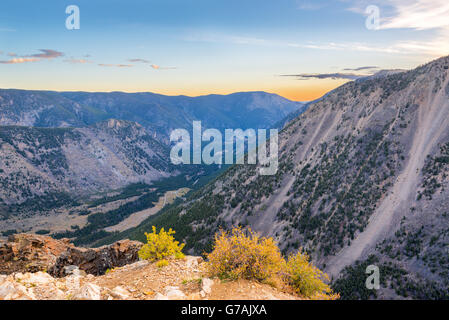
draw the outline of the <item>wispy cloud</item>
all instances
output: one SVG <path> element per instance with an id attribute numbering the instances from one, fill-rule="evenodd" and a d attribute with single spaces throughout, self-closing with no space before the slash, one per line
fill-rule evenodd
<path id="1" fill-rule="evenodd" d="M 17 64 L 29 62 L 33 62 L 40 61 L 40 59 L 36 58 L 12 58 L 14 59 L 6 60 L 2 60 L 1 59 L 0 64 Z"/>
<path id="2" fill-rule="evenodd" d="M 41 49 L 39 50 L 42 53 L 23 55 L 17 58 L 18 54 L 10 52 L 8 56 L 13 57 L 15 58 L 8 60 L 2 60 L 1 59 L 0 64 L 17 64 L 29 62 L 38 62 L 38 61 L 54 59 L 60 57 L 64 55 L 63 53 L 55 50 L 47 49 Z"/>
<path id="3" fill-rule="evenodd" d="M 98 64 L 98 66 L 105 67 L 111 67 L 126 68 L 133 67 L 133 65 L 127 64 L 105 64 L 102 63 Z"/>
<path id="4" fill-rule="evenodd" d="M 380 9 L 381 24 L 379 29 L 396 29 L 400 28 L 407 29 L 425 30 L 445 28 L 449 28 L 449 2 L 446 0 L 339 0 L 352 4 L 346 9 L 355 13 L 366 15 L 365 9 L 370 5 L 377 5 Z"/>
<path id="5" fill-rule="evenodd" d="M 55 50 L 47 49 L 40 49 L 38 50 L 42 52 L 37 54 L 25 55 L 21 57 L 26 57 L 44 59 L 52 59 L 60 57 L 64 55 L 63 53 Z"/>
<path id="6" fill-rule="evenodd" d="M 300 10 L 312 11 L 321 9 L 325 7 L 327 5 L 326 4 L 319 0 L 297 0 L 297 8 Z"/>
<path id="7" fill-rule="evenodd" d="M 85 59 L 77 59 L 71 58 L 73 59 L 67 59 L 63 61 L 66 62 L 74 64 L 81 64 L 92 63 L 92 61 Z"/>
<path id="8" fill-rule="evenodd" d="M 152 68 L 156 70 L 170 70 L 177 69 L 177 67 L 162 67 L 158 65 L 154 64 L 152 64 L 151 67 Z"/>
<path id="9" fill-rule="evenodd" d="M 217 34 L 200 34 L 191 34 L 183 39 L 187 41 L 217 43 L 229 43 L 239 45 L 267 46 L 276 47 L 286 47 L 302 49 L 323 50 L 344 51 L 370 52 L 392 54 L 406 54 L 411 53 L 404 50 L 404 43 L 400 43 L 397 45 L 388 46 L 382 45 L 376 45 L 360 42 L 311 42 L 307 43 L 301 42 L 292 42 L 241 36 Z"/>
<path id="10" fill-rule="evenodd" d="M 366 43 L 354 42 L 337 43 L 335 42 L 329 42 L 327 43 L 306 43 L 308 44 L 300 43 L 288 43 L 287 45 L 290 47 L 310 49 L 323 50 L 353 51 L 366 52 L 371 52 L 386 53 L 391 54 L 393 53 L 398 54 L 403 53 L 400 48 L 394 46 L 388 47 L 371 45 Z"/>
<path id="11" fill-rule="evenodd" d="M 308 73 L 290 74 L 286 74 L 280 75 L 283 77 L 292 77 L 298 80 L 322 79 L 343 80 L 355 80 L 366 77 L 371 76 L 379 72 L 380 68 L 376 66 L 362 66 L 360 67 L 350 68 L 346 68 L 342 69 L 342 72 L 324 73 Z M 353 71 L 351 72 L 343 72 L 345 71 Z"/>
<path id="12" fill-rule="evenodd" d="M 340 1 L 351 2 L 352 6 L 347 9 L 358 14 L 366 15 L 365 8 L 369 5 L 378 5 L 380 9 L 380 30 L 405 29 L 410 29 L 418 31 L 429 31 L 431 35 L 426 35 L 428 39 L 419 41 L 411 40 L 405 40 L 397 42 L 390 47 L 400 52 L 404 52 L 424 54 L 432 56 L 440 56 L 449 54 L 449 41 L 447 40 L 449 36 L 449 2 L 446 0 L 352 0 L 342 0 Z"/>
<path id="13" fill-rule="evenodd" d="M 394 14 L 382 19 L 381 29 L 408 28 L 420 30 L 425 30 L 439 28 L 449 28 L 449 2 L 446 0 L 393 0 L 389 3 L 394 9 Z"/>
<path id="14" fill-rule="evenodd" d="M 129 62 L 136 63 L 143 63 L 147 64 L 151 62 L 150 61 L 145 59 L 137 58 L 133 58 L 135 59 L 128 59 Z"/>
<path id="15" fill-rule="evenodd" d="M 321 79 L 330 79 L 335 80 L 339 79 L 348 80 L 354 80 L 368 76 L 366 75 L 359 75 L 351 73 L 317 73 L 315 74 L 296 74 L 280 75 L 283 77 L 292 77 L 297 78 L 297 80 Z"/>
<path id="16" fill-rule="evenodd" d="M 274 42 L 265 39 L 238 35 L 234 35 L 213 33 L 194 33 L 186 36 L 184 38 L 185 41 L 199 42 L 216 43 L 226 43 L 242 45 L 273 45 Z"/>

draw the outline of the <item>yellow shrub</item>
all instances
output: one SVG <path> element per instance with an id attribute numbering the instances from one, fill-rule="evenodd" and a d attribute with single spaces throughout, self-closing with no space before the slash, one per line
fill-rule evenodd
<path id="1" fill-rule="evenodd" d="M 162 268 L 168 265 L 170 263 L 167 260 L 163 259 L 161 260 L 159 260 L 156 264 L 156 265 L 158 268 Z"/>
<path id="2" fill-rule="evenodd" d="M 298 253 L 291 255 L 287 261 L 283 258 L 277 245 L 273 238 L 269 238 L 261 237 L 249 229 L 246 234 L 241 228 L 233 228 L 230 233 L 221 231 L 215 235 L 215 240 L 212 253 L 208 254 L 207 270 L 211 276 L 217 276 L 222 279 L 229 279 L 234 280 L 240 278 L 251 280 L 252 279 L 283 286 L 291 287 L 297 294 L 311 299 L 328 300 L 334 300 L 339 298 L 339 294 L 334 294 L 326 283 L 328 276 L 309 262 L 309 257 L 305 254 Z"/>
<path id="3" fill-rule="evenodd" d="M 299 252 L 290 256 L 287 263 L 287 280 L 297 293 L 311 298 L 320 299 L 334 299 L 339 297 L 337 295 L 333 295 L 329 286 L 324 282 L 329 280 L 328 276 L 309 262 L 309 258 L 307 254 L 302 254 Z"/>
<path id="4" fill-rule="evenodd" d="M 139 250 L 138 254 L 140 259 L 154 261 L 162 259 L 166 257 L 174 256 L 176 258 L 183 258 L 182 250 L 185 244 L 180 245 L 178 241 L 176 241 L 172 235 L 176 233 L 170 228 L 167 233 L 162 227 L 158 235 L 155 225 L 152 228 L 152 233 L 145 233 L 147 239 L 147 243 Z"/>
<path id="5" fill-rule="evenodd" d="M 207 255 L 208 261 L 207 267 L 211 276 L 217 276 L 223 279 L 235 279 L 240 278 L 249 279 L 264 280 L 276 275 L 283 269 L 285 262 L 275 242 L 272 238 L 264 238 L 249 230 L 247 236 L 241 228 L 235 228 L 229 233 L 222 231 L 215 235 L 214 251 Z"/>

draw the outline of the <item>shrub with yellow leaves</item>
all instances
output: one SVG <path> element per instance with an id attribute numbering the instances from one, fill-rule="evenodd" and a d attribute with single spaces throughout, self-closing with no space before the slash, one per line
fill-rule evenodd
<path id="1" fill-rule="evenodd" d="M 147 243 L 139 250 L 138 254 L 140 259 L 145 260 L 155 261 L 163 259 L 166 257 L 173 257 L 179 259 L 184 257 L 182 250 L 185 244 L 179 244 L 179 242 L 174 239 L 173 235 L 175 232 L 170 228 L 168 232 L 161 228 L 159 234 L 158 234 L 155 226 L 152 226 L 152 233 L 145 233 L 147 239 Z"/>
<path id="2" fill-rule="evenodd" d="M 162 268 L 170 264 L 169 263 L 166 259 L 165 259 L 161 259 L 163 260 L 159 260 L 156 264 L 157 267 L 161 269 Z"/>
<path id="3" fill-rule="evenodd" d="M 299 252 L 289 257 L 287 262 L 283 257 L 275 241 L 271 238 L 262 237 L 249 229 L 245 231 L 240 228 L 235 228 L 228 232 L 221 231 L 215 235 L 215 241 L 212 252 L 208 254 L 207 270 L 210 276 L 216 276 L 222 279 L 228 279 L 233 280 L 241 278 L 251 280 L 263 281 L 267 283 L 275 283 L 280 281 L 286 286 L 291 288 L 298 294 L 307 298 L 324 300 L 334 300 L 339 298 L 338 294 L 334 294 L 326 282 L 328 280 L 328 276 L 309 262 L 309 257 L 305 254 Z"/>
<path id="4" fill-rule="evenodd" d="M 283 269 L 285 262 L 275 242 L 272 238 L 261 237 L 250 230 L 247 231 L 248 236 L 241 228 L 235 228 L 229 233 L 221 231 L 215 236 L 214 250 L 207 255 L 208 261 L 207 267 L 211 276 L 217 276 L 222 279 L 236 279 L 241 278 L 248 279 L 265 280 L 277 274 Z"/>
<path id="5" fill-rule="evenodd" d="M 287 281 L 290 285 L 298 294 L 311 298 L 322 299 L 326 298 L 332 300 L 338 298 L 338 295 L 332 294 L 332 290 L 326 282 L 329 281 L 328 276 L 309 262 L 309 258 L 307 254 L 298 252 L 295 254 L 289 256 L 286 269 Z"/>

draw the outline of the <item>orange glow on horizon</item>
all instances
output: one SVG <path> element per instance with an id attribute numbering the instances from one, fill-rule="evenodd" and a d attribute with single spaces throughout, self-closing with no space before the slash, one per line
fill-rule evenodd
<path id="1" fill-rule="evenodd" d="M 90 86 L 87 88 L 85 84 L 81 86 L 58 85 L 51 88 L 43 88 L 40 86 L 25 86 L 21 88 L 16 87 L 13 89 L 53 91 L 74 91 L 97 92 L 110 92 L 117 91 L 130 93 L 143 92 L 150 92 L 163 95 L 172 96 L 186 95 L 184 96 L 194 97 L 213 94 L 224 95 L 240 92 L 245 92 L 262 91 L 279 95 L 293 101 L 311 101 L 319 98 L 328 92 L 346 83 L 348 81 L 332 81 L 324 83 L 313 83 L 299 87 L 273 87 L 267 88 L 266 86 L 247 88 L 238 88 L 238 87 L 223 89 L 209 89 L 204 87 L 198 90 L 194 88 L 186 88 L 183 90 L 178 90 L 175 88 L 153 88 L 140 85 L 136 86 L 126 86 L 122 87 L 110 86 L 95 86 L 95 89 Z"/>
<path id="2" fill-rule="evenodd" d="M 274 92 L 290 100 L 297 101 L 311 101 L 317 99 L 321 97 L 330 91 L 342 85 L 349 81 L 342 80 L 337 81 L 328 81 L 324 84 L 318 83 L 311 85 L 300 87 L 296 87 L 280 88 Z"/>

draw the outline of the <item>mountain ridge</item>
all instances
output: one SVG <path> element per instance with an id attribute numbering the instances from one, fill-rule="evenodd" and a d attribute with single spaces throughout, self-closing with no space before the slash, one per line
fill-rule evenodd
<path id="1" fill-rule="evenodd" d="M 168 138 L 171 130 L 179 128 L 190 129 L 193 120 L 203 121 L 205 127 L 214 128 L 221 130 L 227 128 L 269 128 L 277 121 L 303 106 L 300 102 L 291 101 L 278 95 L 264 92 L 240 92 L 227 95 L 218 95 L 214 94 L 195 97 L 179 96 L 168 96 L 147 92 L 134 93 L 116 92 L 46 91 L 13 89 L 0 89 L 0 125 L 16 125 L 50 127 L 80 127 L 111 118 L 133 121 L 142 125 L 161 141 L 168 143 Z"/>

